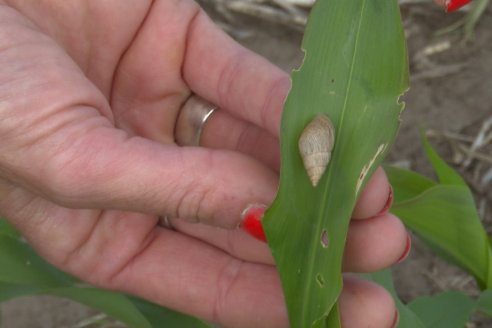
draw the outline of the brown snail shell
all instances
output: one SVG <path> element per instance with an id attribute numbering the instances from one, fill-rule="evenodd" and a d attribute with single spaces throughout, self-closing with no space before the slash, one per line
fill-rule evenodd
<path id="1" fill-rule="evenodd" d="M 313 186 L 315 188 L 324 173 L 331 158 L 331 154 L 335 139 L 335 130 L 331 121 L 325 114 L 318 113 L 315 117 L 304 129 L 299 139 L 299 151 L 305 168 Z"/>

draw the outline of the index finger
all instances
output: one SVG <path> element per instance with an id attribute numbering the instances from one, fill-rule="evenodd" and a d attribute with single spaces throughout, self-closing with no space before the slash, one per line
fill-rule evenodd
<path id="1" fill-rule="evenodd" d="M 280 69 L 263 58 L 238 44 L 215 25 L 202 10 L 190 26 L 188 36 L 183 72 L 184 79 L 193 91 L 237 117 L 255 124 L 265 129 L 275 136 L 279 137 L 281 114 L 284 100 L 291 85 L 289 76 Z"/>

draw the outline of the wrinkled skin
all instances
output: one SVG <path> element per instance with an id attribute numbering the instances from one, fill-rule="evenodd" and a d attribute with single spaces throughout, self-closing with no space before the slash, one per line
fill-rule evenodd
<path id="1" fill-rule="evenodd" d="M 0 191 L 0 213 L 19 229 L 31 245 L 46 259 L 61 269 L 97 286 L 123 291 L 227 327 L 287 327 L 288 322 L 278 276 L 267 246 L 237 229 L 243 208 L 252 203 L 271 204 L 277 190 L 279 159 L 278 139 L 281 110 L 290 82 L 286 74 L 265 60 L 238 45 L 218 29 L 194 2 L 185 0 L 137 1 L 106 0 L 64 1 L 0 0 Z M 400 258 L 406 246 L 406 232 L 399 220 L 390 214 L 377 215 L 388 199 L 389 186 L 384 173 L 380 168 L 369 182 L 354 211 L 344 261 L 345 271 L 374 271 L 389 266 Z M 391 327 L 395 313 L 394 303 L 384 289 L 347 275 L 341 299 L 343 327 Z M 181 106 L 193 92 L 221 106 L 205 126 L 201 147 L 177 147 L 174 142 L 174 125 Z M 159 227 L 158 216 L 174 217 L 175 231 Z"/>

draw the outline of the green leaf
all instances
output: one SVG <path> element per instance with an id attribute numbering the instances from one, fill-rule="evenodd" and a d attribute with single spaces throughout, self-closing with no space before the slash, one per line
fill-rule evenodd
<path id="1" fill-rule="evenodd" d="M 0 302 L 21 296 L 45 294 L 68 298 L 99 310 L 126 324 L 130 327 L 142 328 L 149 327 L 195 327 L 200 328 L 209 326 L 199 320 L 158 306 L 139 299 L 127 296 L 121 293 L 94 288 L 81 283 L 76 279 L 57 269 L 42 259 L 26 244 L 16 237 L 14 238 L 7 234 L 0 233 Z"/>
<path id="2" fill-rule="evenodd" d="M 361 276 L 368 280 L 370 280 L 379 284 L 385 288 L 393 297 L 399 313 L 399 319 L 398 328 L 429 328 L 424 325 L 417 315 L 407 306 L 401 302 L 394 288 L 392 276 L 392 273 L 390 269 L 387 269 L 382 271 L 373 273 L 363 274 Z"/>
<path id="3" fill-rule="evenodd" d="M 492 290 L 489 289 L 481 293 L 481 294 L 477 302 L 476 309 L 481 312 L 489 316 L 492 316 Z"/>
<path id="4" fill-rule="evenodd" d="M 325 328 L 336 327 L 341 327 L 341 320 L 339 310 L 339 306 L 336 302 L 334 306 L 331 310 L 326 320 L 320 320 L 316 323 L 319 323 L 321 327 L 327 327 Z"/>
<path id="5" fill-rule="evenodd" d="M 482 287 L 492 287 L 491 268 L 492 258 L 487 237 L 475 210 L 473 200 L 465 187 L 440 185 L 429 189 L 414 199 L 404 202 L 394 204 L 391 211 L 403 220 L 405 224 L 431 246 L 444 253 L 447 259 L 451 259 L 474 276 Z"/>
<path id="6" fill-rule="evenodd" d="M 367 180 L 390 149 L 399 126 L 399 116 L 403 106 L 397 99 L 407 89 L 408 73 L 407 57 L 398 4 L 397 0 L 319 0 L 312 11 L 303 41 L 305 56 L 303 66 L 292 74 L 292 87 L 284 107 L 281 129 L 281 146 L 282 160 L 279 191 L 276 200 L 267 212 L 263 221 L 266 234 L 280 273 L 292 327 L 311 327 L 314 323 L 327 318 L 342 288 L 341 263 L 350 216 L 358 196 Z M 318 186 L 312 186 L 304 169 L 298 148 L 298 139 L 304 128 L 318 113 L 324 113 L 330 118 L 335 128 L 336 136 L 331 161 Z"/>
<path id="7" fill-rule="evenodd" d="M 67 298 L 86 305 L 103 312 L 114 318 L 115 318 L 131 327 L 153 328 L 153 327 L 150 323 L 134 304 L 126 297 L 119 293 L 92 288 L 84 288 L 70 287 L 68 288 L 57 288 L 45 291 L 44 293 L 65 298 Z"/>
<path id="8" fill-rule="evenodd" d="M 397 199 L 393 206 L 391 211 L 401 218 L 403 222 L 441 256 L 465 269 L 475 277 L 479 285 L 483 288 L 492 288 L 492 255 L 487 234 L 484 229 L 477 212 L 472 194 L 463 179 L 450 167 L 444 162 L 432 148 L 428 141 L 424 137 L 424 146 L 427 154 L 442 184 L 432 186 L 423 178 L 414 173 L 414 180 L 398 177 L 403 171 L 390 172 L 389 177 L 396 194 L 406 195 Z M 408 173 L 402 173 L 408 176 L 413 175 Z M 411 186 L 413 182 L 417 187 Z M 419 189 L 420 193 L 416 195 Z"/>
<path id="9" fill-rule="evenodd" d="M 24 296 L 36 294 L 39 290 L 37 288 L 11 284 L 0 282 L 0 303 L 3 302 L 7 301 L 14 298 Z"/>
<path id="10" fill-rule="evenodd" d="M 0 235 L 0 282 L 27 286 L 31 286 L 39 288 L 45 288 L 65 286 L 69 286 L 77 280 L 58 270 L 43 260 L 26 244 L 16 238 L 13 238 L 6 235 Z"/>
<path id="11" fill-rule="evenodd" d="M 0 235 L 6 235 L 15 238 L 20 238 L 20 233 L 11 225 L 5 220 L 1 218 L 0 219 Z"/>
<path id="12" fill-rule="evenodd" d="M 394 203 L 399 203 L 416 197 L 426 190 L 438 184 L 423 176 L 412 171 L 392 166 L 384 166 L 385 171 L 393 187 L 394 199 Z"/>
<path id="13" fill-rule="evenodd" d="M 133 303 L 146 318 L 150 322 L 152 327 L 156 328 L 165 327 L 174 328 L 183 327 L 198 328 L 202 328 L 213 327 L 205 323 L 192 317 L 169 310 L 155 304 L 133 297 L 128 297 Z"/>
<path id="14" fill-rule="evenodd" d="M 54 289 L 46 292 L 52 295 L 68 298 L 97 309 L 126 324 L 130 327 L 141 328 L 180 327 L 201 328 L 210 326 L 192 317 L 164 308 L 141 299 L 124 295 L 120 293 L 94 288 L 81 288 L 75 287 L 73 288 Z"/>
<path id="15" fill-rule="evenodd" d="M 446 292 L 428 297 L 420 297 L 411 302 L 409 306 L 420 318 L 427 328 L 464 328 L 474 310 L 475 306 L 475 302 L 461 292 L 453 292 Z"/>
<path id="16" fill-rule="evenodd" d="M 465 40 L 467 41 L 473 38 L 474 34 L 475 26 L 483 16 L 491 0 L 477 0 L 472 3 L 471 8 L 465 18 L 464 28 L 465 32 Z"/>
<path id="17" fill-rule="evenodd" d="M 441 184 L 461 186 L 467 187 L 466 183 L 460 175 L 456 172 L 443 160 L 440 157 L 437 153 L 433 148 L 423 133 L 422 135 L 423 143 L 426 154 L 430 161 L 436 173 L 439 178 Z"/>
<path id="18" fill-rule="evenodd" d="M 42 289 L 10 284 L 0 283 L 0 302 L 21 296 L 46 294 L 70 299 L 105 313 L 131 327 L 139 328 L 182 327 L 204 328 L 210 326 L 196 319 L 134 297 L 124 295 L 120 293 L 96 288 L 79 286 L 75 287 L 63 288 Z"/>

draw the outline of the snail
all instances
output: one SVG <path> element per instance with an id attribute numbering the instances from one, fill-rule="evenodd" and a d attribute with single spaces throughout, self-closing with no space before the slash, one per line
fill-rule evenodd
<path id="1" fill-rule="evenodd" d="M 316 187 L 319 181 L 324 173 L 331 158 L 331 154 L 335 139 L 335 130 L 331 121 L 325 114 L 318 113 L 315 117 L 304 129 L 299 139 L 299 151 L 309 178 L 313 187 Z"/>

